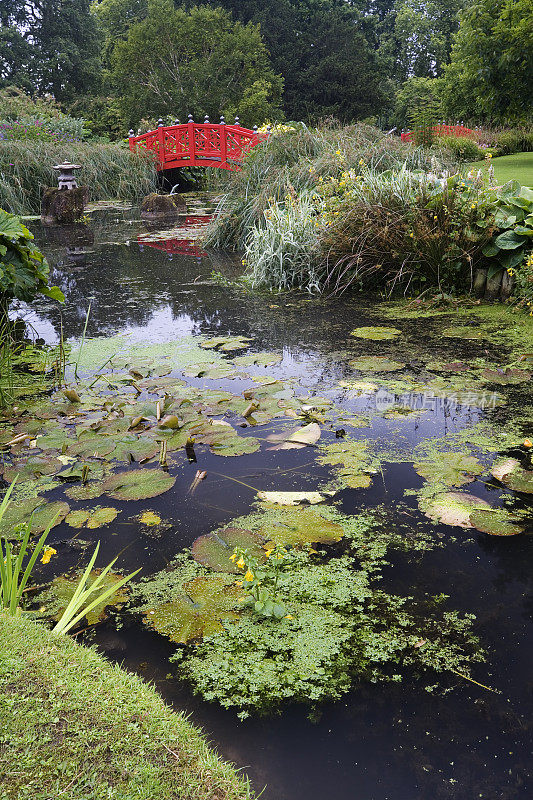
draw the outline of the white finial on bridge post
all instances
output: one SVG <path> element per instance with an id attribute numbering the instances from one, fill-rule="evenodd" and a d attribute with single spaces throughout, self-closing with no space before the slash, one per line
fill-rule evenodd
<path id="1" fill-rule="evenodd" d="M 258 126 L 256 125 L 254 125 L 253 127 L 253 131 L 256 135 L 258 131 Z"/>
<path id="2" fill-rule="evenodd" d="M 188 114 L 188 122 L 190 123 L 194 122 L 193 116 L 192 114 Z"/>
<path id="3" fill-rule="evenodd" d="M 209 124 L 209 117 L 207 113 L 204 118 L 204 124 Z"/>
<path id="4" fill-rule="evenodd" d="M 159 118 L 158 123 L 158 127 L 164 127 L 164 123 L 162 118 Z"/>
<path id="5" fill-rule="evenodd" d="M 221 115 L 220 118 L 220 123 L 221 125 L 225 125 L 226 124 L 224 115 Z"/>
<path id="6" fill-rule="evenodd" d="M 235 125 L 238 126 L 240 125 L 240 121 L 238 116 L 235 116 Z"/>
<path id="7" fill-rule="evenodd" d="M 180 121 L 179 118 L 176 118 L 174 122 L 175 127 L 176 126 L 180 125 Z"/>
<path id="8" fill-rule="evenodd" d="M 129 138 L 133 138 L 135 135 L 135 134 L 133 130 L 134 129 L 130 129 L 128 135 Z"/>

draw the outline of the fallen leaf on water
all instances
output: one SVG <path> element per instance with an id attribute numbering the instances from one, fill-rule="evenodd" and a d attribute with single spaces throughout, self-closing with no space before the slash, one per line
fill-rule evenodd
<path id="1" fill-rule="evenodd" d="M 301 503 L 308 503 L 312 505 L 323 502 L 329 497 L 333 496 L 334 492 L 304 491 L 259 491 L 257 497 L 261 500 L 279 505 L 297 505 Z"/>

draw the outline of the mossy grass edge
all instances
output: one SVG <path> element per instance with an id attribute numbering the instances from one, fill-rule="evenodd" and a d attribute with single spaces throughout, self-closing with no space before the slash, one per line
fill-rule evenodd
<path id="1" fill-rule="evenodd" d="M 183 713 L 173 712 L 152 687 L 136 676 L 111 663 L 91 648 L 78 644 L 68 637 L 54 637 L 45 626 L 23 617 L 11 617 L 0 612 L 0 772 L 2 776 L 2 796 L 8 800 L 47 800 L 60 795 L 64 800 L 112 798 L 123 800 L 157 798 L 161 800 L 251 800 L 253 793 L 247 780 L 238 774 L 235 768 L 221 760 Z"/>

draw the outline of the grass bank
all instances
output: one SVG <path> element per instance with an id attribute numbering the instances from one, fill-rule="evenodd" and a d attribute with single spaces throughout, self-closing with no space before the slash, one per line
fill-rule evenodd
<path id="1" fill-rule="evenodd" d="M 57 175 L 52 166 L 65 160 L 82 165 L 77 175 L 79 183 L 89 186 L 91 201 L 115 198 L 136 202 L 157 188 L 157 175 L 153 161 L 144 156 L 131 154 L 127 148 L 119 144 L 97 143 L 71 143 L 59 144 L 52 142 L 20 141 L 0 141 L 0 208 L 15 214 L 39 214 L 43 187 L 57 185 Z"/>
<path id="2" fill-rule="evenodd" d="M 170 710 L 151 686 L 100 656 L 93 650 L 77 644 L 69 637 L 53 637 L 45 627 L 22 618 L 0 615 L 0 796 L 6 800 L 56 800 L 102 800 L 108 798 L 124 800 L 246 800 L 252 797 L 248 783 L 209 748 L 201 734 L 181 715 Z"/>
<path id="3" fill-rule="evenodd" d="M 511 180 L 515 180 L 519 181 L 521 185 L 533 188 L 533 152 L 524 152 L 515 154 L 498 157 L 491 160 L 494 170 L 495 178 L 498 183 L 505 183 Z M 471 168 L 487 170 L 488 166 L 486 161 L 482 161 L 471 164 Z"/>

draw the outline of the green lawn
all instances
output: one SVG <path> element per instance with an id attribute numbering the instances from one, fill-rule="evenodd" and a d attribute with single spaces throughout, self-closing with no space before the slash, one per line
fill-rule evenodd
<path id="1" fill-rule="evenodd" d="M 533 187 L 533 151 L 526 153 L 519 153 L 492 159 L 496 180 L 500 183 L 505 183 L 510 180 L 517 180 L 521 185 Z M 487 169 L 487 161 L 471 163 L 470 167 L 476 169 Z"/>
<path id="2" fill-rule="evenodd" d="M 8 617 L 0 611 L 0 797 L 4 800 L 197 800 L 250 800 L 251 792 L 247 782 L 229 765 L 220 760 L 184 715 L 173 712 L 149 685 L 66 636 L 52 636 L 46 627 L 23 618 Z"/>

